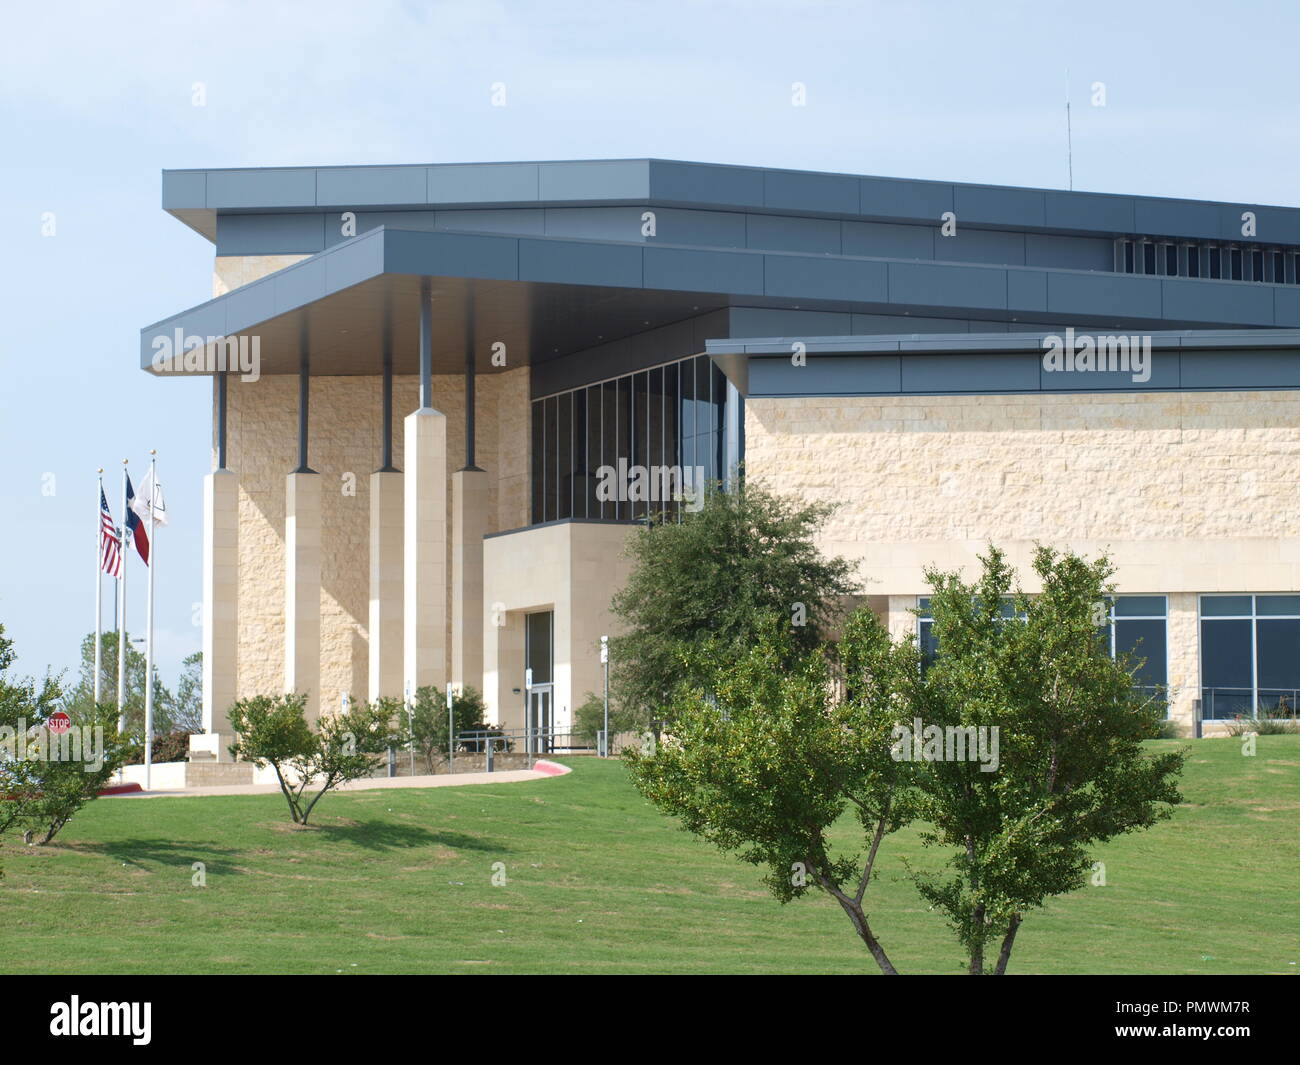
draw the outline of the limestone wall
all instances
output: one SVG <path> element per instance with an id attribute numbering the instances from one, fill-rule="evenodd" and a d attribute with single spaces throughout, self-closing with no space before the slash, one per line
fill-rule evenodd
<path id="1" fill-rule="evenodd" d="M 821 537 L 822 550 L 855 560 L 863 593 L 888 604 L 889 625 L 895 635 L 915 629 L 907 610 L 926 589 L 923 566 L 976 573 L 978 555 L 991 540 L 1006 550 L 1029 592 L 1038 591 L 1029 565 L 1035 542 L 1090 554 L 1107 551 L 1116 565 L 1120 593 L 1167 595 L 1171 716 L 1188 723 L 1199 687 L 1198 592 L 1292 592 L 1300 588 L 1300 526 L 1297 522 L 1296 483 L 1300 467 L 1300 392 L 1268 392 L 751 399 L 746 406 L 747 474 L 782 492 L 839 505 Z"/>
<path id="2" fill-rule="evenodd" d="M 985 543 L 993 539 L 1024 567 L 1035 541 L 1093 552 L 1108 548 L 1119 567 L 1118 582 L 1125 592 L 1293 591 L 1300 586 L 1300 528 L 1296 522 L 1295 484 L 1300 465 L 1300 392 L 1228 393 L 753 399 L 746 403 L 747 473 L 786 492 L 841 505 L 826 527 L 823 548 L 858 560 L 865 593 L 876 595 L 923 593 L 922 566 L 931 562 L 950 568 L 970 566 Z"/>

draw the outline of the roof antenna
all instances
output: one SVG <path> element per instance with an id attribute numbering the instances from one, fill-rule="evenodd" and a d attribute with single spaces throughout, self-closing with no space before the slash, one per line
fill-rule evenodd
<path id="1" fill-rule="evenodd" d="M 1067 133 L 1067 160 L 1069 179 L 1068 189 L 1072 191 L 1073 187 L 1072 158 L 1072 135 L 1070 105 L 1070 91 L 1069 72 L 1067 67 L 1066 72 L 1066 103 Z"/>

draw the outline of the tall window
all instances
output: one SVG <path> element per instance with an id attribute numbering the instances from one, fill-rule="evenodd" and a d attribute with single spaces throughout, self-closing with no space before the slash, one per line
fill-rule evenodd
<path id="1" fill-rule="evenodd" d="M 1202 712 L 1204 719 L 1223 719 L 1238 716 L 1255 716 L 1259 710 L 1295 713 L 1300 685 L 1300 595 L 1203 595 L 1200 601 Z"/>
<path id="2" fill-rule="evenodd" d="M 1165 596 L 1118 596 L 1109 603 L 1107 622 L 1100 632 L 1112 658 L 1128 656 L 1128 660 L 1136 665 L 1133 674 L 1136 686 L 1149 695 L 1159 695 L 1166 689 L 1168 676 L 1167 653 L 1167 601 Z"/>
<path id="3" fill-rule="evenodd" d="M 725 376 L 707 356 L 696 356 L 534 401 L 532 405 L 532 523 L 574 518 L 633 522 L 662 511 L 678 512 L 682 501 L 673 498 L 672 487 L 683 488 L 686 477 L 706 484 L 724 478 L 740 456 L 728 455 L 724 429 L 728 389 Z M 644 488 L 634 488 L 632 481 L 644 475 Z M 615 490 L 599 492 L 602 479 Z"/>

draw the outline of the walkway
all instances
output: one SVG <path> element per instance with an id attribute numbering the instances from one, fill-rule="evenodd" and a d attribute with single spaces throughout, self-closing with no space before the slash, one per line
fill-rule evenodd
<path id="1" fill-rule="evenodd" d="M 538 780 L 569 773 L 570 767 L 540 759 L 532 770 L 424 775 L 388 778 L 368 778 L 351 782 L 333 790 L 354 791 L 390 788 L 423 788 L 502 783 Z M 160 790 L 128 792 L 101 798 L 138 798 L 280 794 L 278 783 L 263 784 L 229 785 L 189 788 L 181 790 Z"/>

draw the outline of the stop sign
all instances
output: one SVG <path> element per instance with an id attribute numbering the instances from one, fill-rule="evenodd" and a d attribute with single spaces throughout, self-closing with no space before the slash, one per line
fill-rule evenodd
<path id="1" fill-rule="evenodd" d="M 61 711 L 57 711 L 48 718 L 47 726 L 50 732 L 58 734 L 66 733 L 71 727 L 71 719 L 67 713 Z"/>

